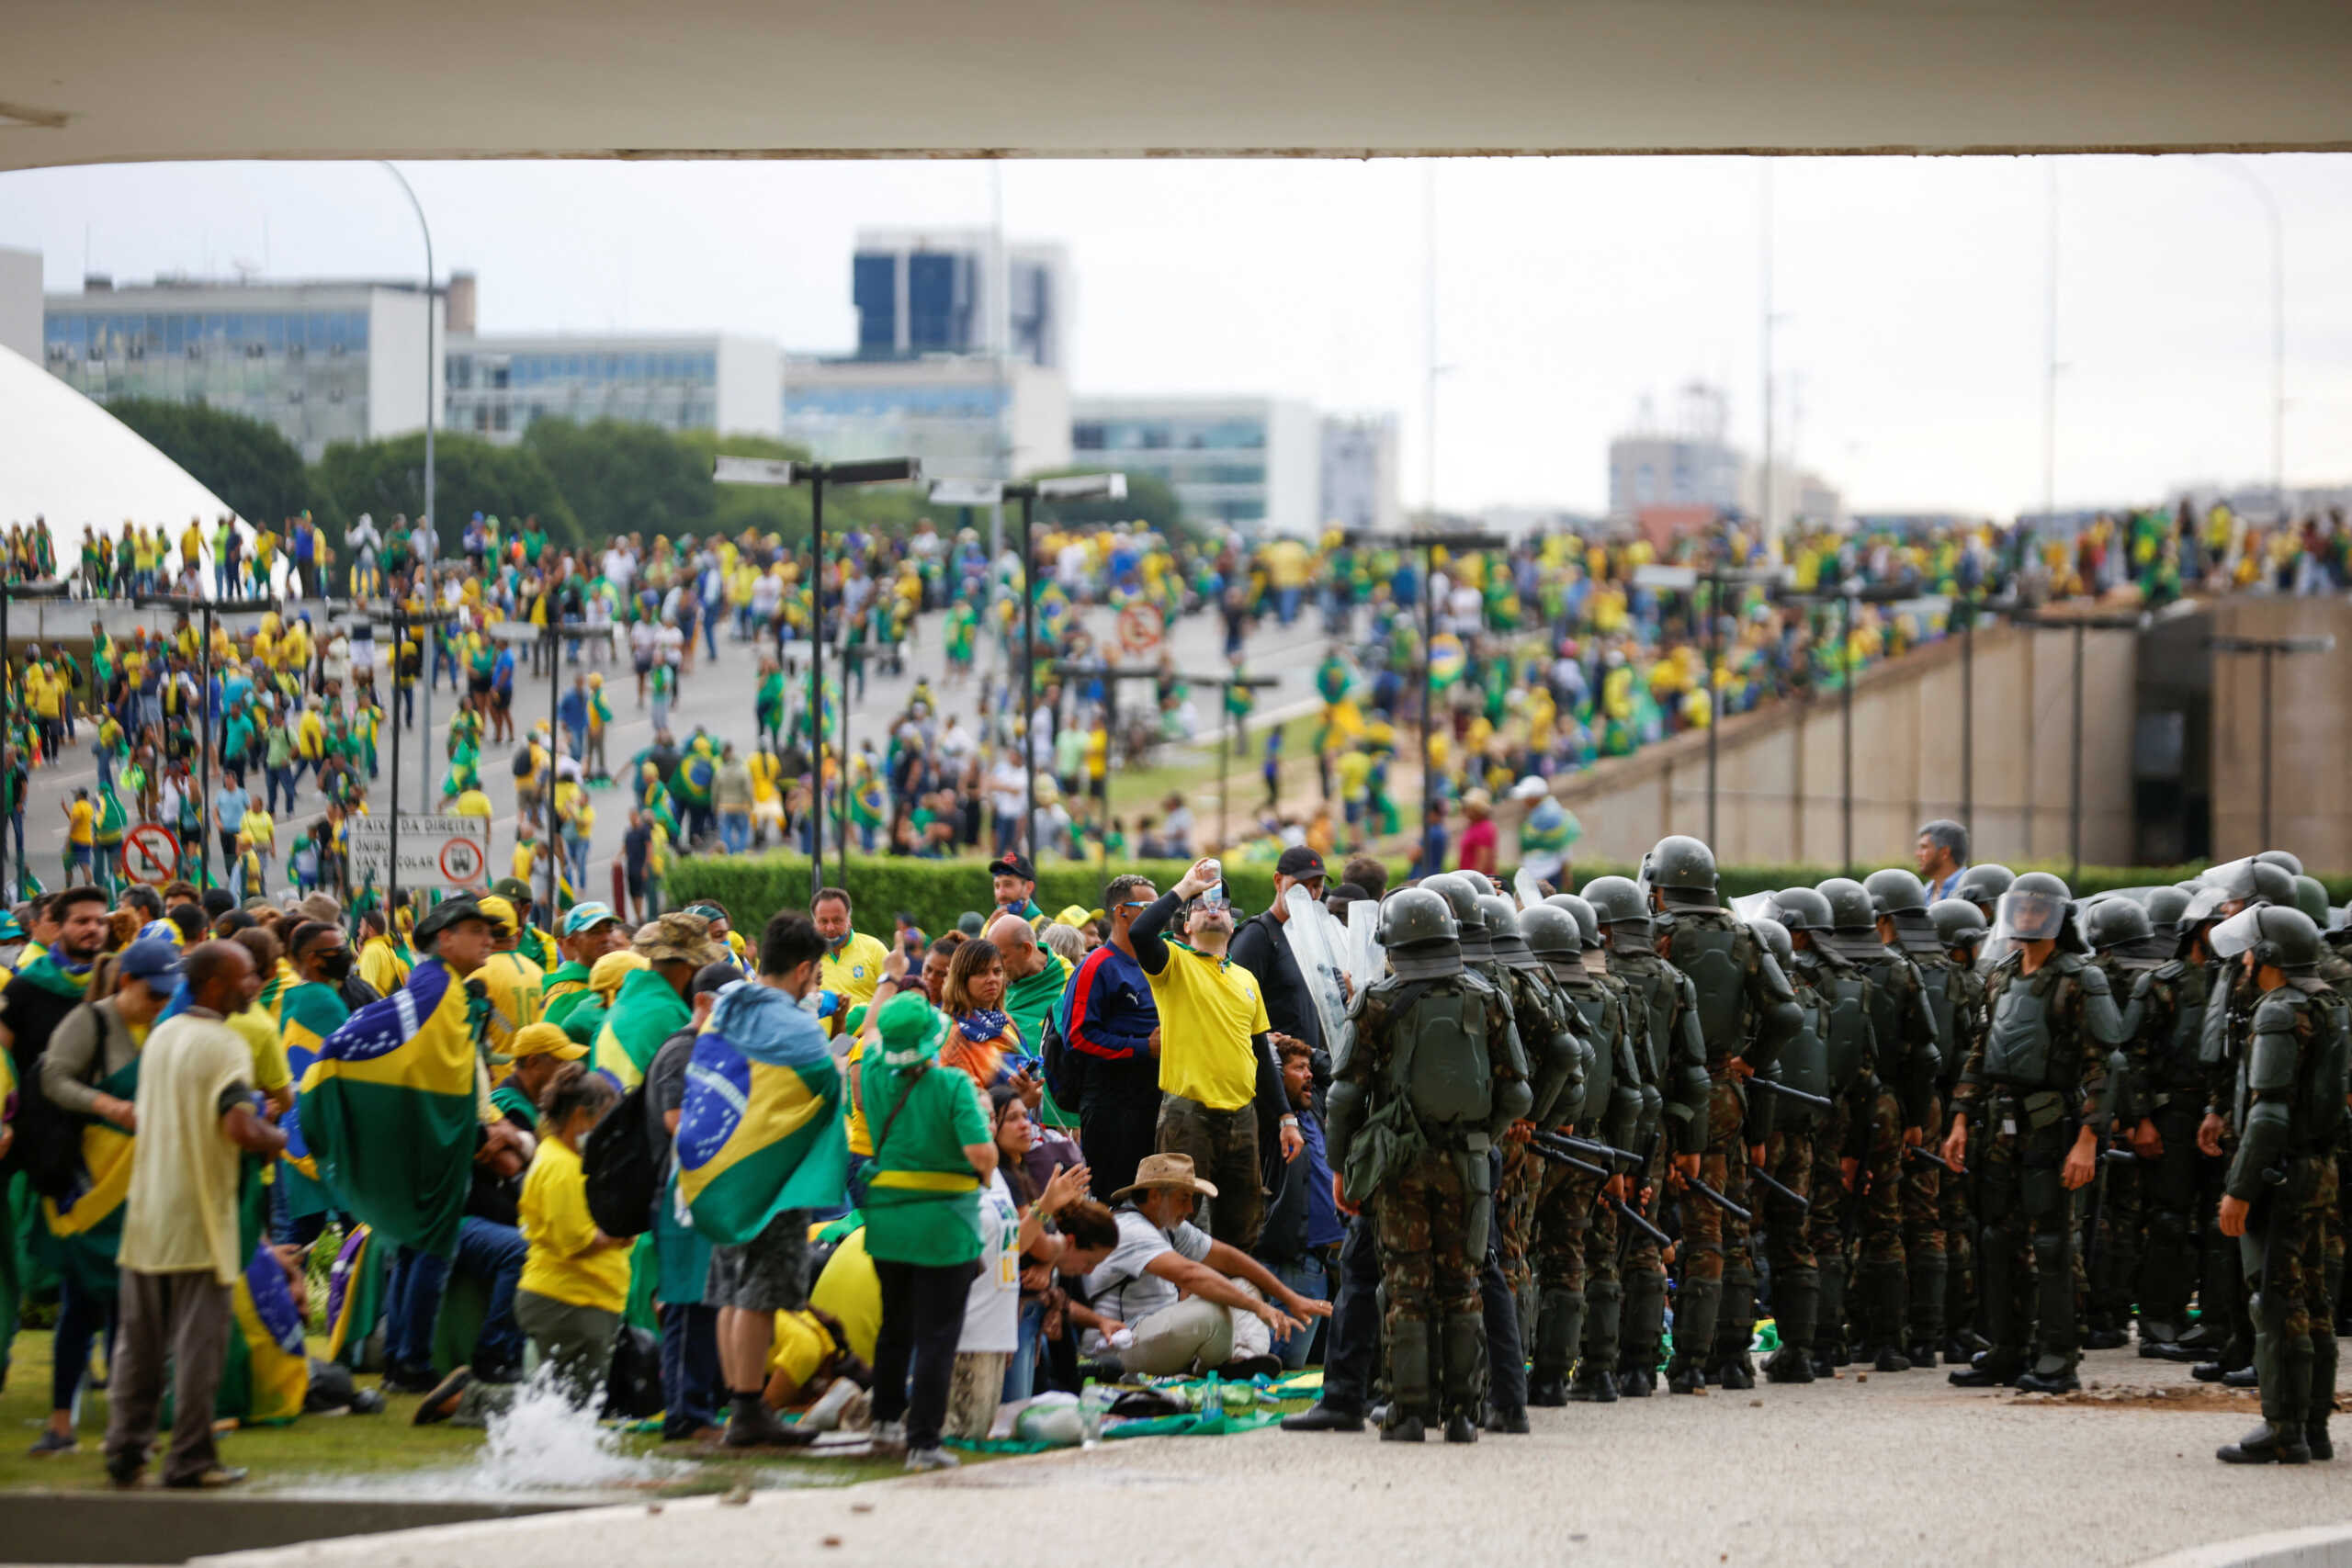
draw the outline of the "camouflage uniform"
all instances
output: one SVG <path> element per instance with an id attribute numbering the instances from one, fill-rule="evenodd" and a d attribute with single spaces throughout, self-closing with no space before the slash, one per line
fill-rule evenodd
<path id="1" fill-rule="evenodd" d="M 1506 1286 L 1518 1307 L 1522 1347 L 1532 1340 L 1537 1304 L 1532 1257 L 1539 1205 L 1548 1166 L 1516 1138 L 1502 1143 L 1500 1173 L 1497 1187 L 1497 1218 L 1501 1266 Z M 1472 965 L 1506 993 L 1523 1047 L 1529 1051 L 1531 1068 L 1541 1076 L 1541 1043 L 1559 1033 L 1578 1032 L 1568 1007 L 1547 975 L 1499 963 L 1491 968 Z"/>
<path id="2" fill-rule="evenodd" d="M 1971 1182 L 1963 1177 L 1940 1179 L 1937 1190 L 1938 1215 L 1944 1244 L 1946 1267 L 1943 1322 L 1948 1340 L 1964 1340 L 1974 1326 L 1977 1309 L 1976 1222 L 1971 1202 Z M 1954 964 L 1951 977 L 1954 1030 L 1943 1062 L 1939 1095 L 1943 1114 L 1931 1134 L 1939 1143 L 1949 1131 L 1955 1107 L 1951 1097 L 1962 1062 L 1969 1052 L 1981 1047 L 1985 1023 L 1984 979 L 1970 967 Z M 1946 1348 L 1946 1359 L 1964 1359 Z M 1973 1168 L 1975 1154 L 1972 1147 L 1967 1162 Z"/>
<path id="3" fill-rule="evenodd" d="M 1675 903 L 1668 890 L 1671 923 L 1667 939 L 1667 960 L 1683 973 L 1691 988 L 1709 1080 L 1709 1100 L 1700 1149 L 1700 1180 L 1751 1213 L 1747 1149 L 1766 1137 L 1771 1108 L 1758 1104 L 1752 1121 L 1747 1095 L 1730 1069 L 1736 1058 L 1756 1071 L 1769 1067 L 1799 1023 L 1791 985 L 1763 945 L 1743 922 L 1724 908 Z M 1753 1386 L 1747 1357 L 1754 1322 L 1756 1278 L 1748 1222 L 1691 1190 L 1679 1201 L 1683 1269 L 1676 1311 L 1676 1390 L 1702 1386 L 1709 1368 L 1731 1386 Z"/>
<path id="4" fill-rule="evenodd" d="M 2061 1168 L 2084 1127 L 2103 1139 L 2108 1121 L 2108 1051 L 2121 1041 L 2121 1025 L 2103 972 L 2075 953 L 2053 951 L 2030 976 L 2023 973 L 2021 950 L 2004 956 L 1986 981 L 1989 1029 L 1963 1065 L 1955 1093 L 1959 1111 L 1985 1131 L 1975 1200 L 1983 1226 L 1979 1275 L 1990 1349 L 1978 1368 L 1953 1376 L 1969 1385 L 2030 1379 L 2020 1386 L 2072 1386 L 2078 1355 L 2074 1279 L 2077 1228 L 2074 1196 L 2063 1186 Z"/>
<path id="5" fill-rule="evenodd" d="M 1810 1359 L 1818 1320 L 1819 1261 L 1811 1241 L 1812 1213 L 1807 1205 L 1762 1187 L 1763 1245 L 1770 1273 L 1773 1312 L 1782 1348 L 1767 1362 L 1766 1372 L 1775 1382 L 1812 1382 Z M 1764 1173 L 1801 1199 L 1810 1199 L 1813 1190 L 1815 1127 L 1823 1112 L 1805 1102 L 1775 1099 L 1766 1146 Z M 1812 972 L 1792 956 L 1787 970 L 1799 1014 L 1799 1031 L 1773 1076 L 1787 1077 L 1786 1064 L 1804 1064 L 1807 1080 L 1794 1085 L 1810 1092 L 1826 1092 L 1826 999 L 1811 985 Z"/>
<path id="6" fill-rule="evenodd" d="M 1662 1099 L 1661 1122 L 1650 1138 L 1650 1159 L 1640 1179 L 1656 1192 L 1665 1192 L 1668 1152 L 1703 1153 L 1713 1117 L 1713 1089 L 1705 1067 L 1705 1045 L 1699 1028 L 1696 995 L 1687 976 L 1654 953 L 1617 950 L 1609 954 L 1611 972 L 1626 988 L 1629 1016 L 1645 1058 L 1644 1081 L 1657 1085 Z M 1629 1242 L 1622 1239 L 1623 1289 L 1621 1369 L 1634 1391 L 1645 1393 L 1660 1362 L 1664 1334 L 1666 1269 L 1662 1249 L 1653 1238 L 1633 1232 Z"/>
<path id="7" fill-rule="evenodd" d="M 1330 1153 L 1351 1194 L 1360 1192 L 1374 1220 L 1382 1258 L 1385 1347 L 1391 1393 L 1391 1425 L 1407 1416 L 1479 1419 L 1486 1391 L 1486 1342 L 1479 1284 L 1490 1221 L 1488 1145 L 1529 1103 L 1524 1064 L 1504 995 L 1472 971 L 1415 982 L 1389 978 L 1359 991 L 1351 1006 L 1353 1043 L 1335 1066 Z M 1400 1051 L 1411 1044 L 1417 1058 L 1423 1046 L 1408 1038 L 1421 1008 L 1457 998 L 1482 1016 L 1494 1111 L 1487 1122 L 1437 1123 L 1406 1105 L 1396 1077 Z M 1419 1135 L 1399 1140 L 1397 1157 L 1380 1169 L 1356 1146 L 1392 1106 Z M 1354 1095 L 1339 1096 L 1339 1085 L 1350 1086 Z"/>
<path id="8" fill-rule="evenodd" d="M 2156 1184 L 2154 1166 L 2102 1158 L 2092 1190 L 2097 1207 L 2097 1226 L 2086 1241 L 2084 1278 L 2088 1348 L 2120 1346 L 2135 1302 L 2142 1299 L 2141 1271 L 2147 1230 L 2149 1197 Z M 2154 1109 L 2141 1094 L 2142 1080 L 2130 1067 L 2130 1044 L 2109 1057 L 2113 1126 L 2125 1134 Z M 2128 999 L 2135 994 L 2140 976 L 2166 966 L 2164 961 L 2103 951 L 2094 960 L 2109 976 L 2110 991 L 2123 1009 L 2127 1036 L 2134 1031 Z"/>
<path id="9" fill-rule="evenodd" d="M 1845 1005 L 1859 1013 L 1849 1025 L 1858 1032 L 1860 1047 L 1841 1067 L 1833 1050 L 1832 1107 L 1819 1115 L 1813 1134 L 1813 1167 L 1807 1190 L 1814 1202 L 1806 1217 L 1805 1237 L 1819 1269 L 1819 1303 L 1813 1344 L 1816 1371 L 1849 1362 L 1845 1309 L 1852 1239 L 1860 1230 L 1859 1210 L 1874 1179 L 1884 1193 L 1894 1192 L 1897 1154 L 1882 1139 L 1872 1159 L 1871 1130 L 1879 1102 L 1871 985 L 1859 965 L 1817 942 L 1796 955 L 1797 968 L 1827 1004 L 1840 987 L 1850 994 Z M 1844 1168 L 1848 1158 L 1857 1161 L 1851 1178 Z"/>
<path id="10" fill-rule="evenodd" d="M 1909 1290 L 1906 1227 L 1921 1248 L 1926 1276 L 1942 1282 L 1943 1238 L 1937 1213 L 1939 1169 L 1926 1162 L 1905 1161 L 1904 1133 L 1942 1123 L 1936 1086 L 1939 1056 L 1937 1026 L 1918 969 L 1908 956 L 1871 940 L 1845 950 L 1871 981 L 1879 1076 L 1857 1108 L 1842 1154 L 1862 1161 L 1854 1316 L 1866 1349 L 1877 1352 L 1881 1370 L 1893 1370 L 1908 1340 L 1904 1325 Z"/>
<path id="11" fill-rule="evenodd" d="M 2152 1123 L 2163 1147 L 2154 1161 L 2144 1161 L 2140 1174 L 2145 1230 L 2139 1298 L 2141 1337 L 2148 1345 L 2178 1344 L 2189 1331 L 2188 1301 L 2198 1283 L 2200 1230 L 2211 1218 L 2199 1201 L 2203 1156 L 2195 1145 L 2205 1102 L 2204 1079 L 2198 1057 L 2208 977 L 2204 968 L 2177 959 L 2134 976 L 2124 1016 L 2129 1097 L 2139 1115 Z M 2233 1292 L 2211 1288 L 2199 1293 L 2207 1310 Z"/>

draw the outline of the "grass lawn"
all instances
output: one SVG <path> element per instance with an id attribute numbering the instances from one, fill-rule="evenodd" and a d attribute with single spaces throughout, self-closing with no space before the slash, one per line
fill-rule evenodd
<path id="1" fill-rule="evenodd" d="M 307 1416 L 287 1427 L 240 1429 L 222 1438 L 225 1461 L 251 1468 L 257 1488 L 312 1490 L 363 1477 L 369 1491 L 389 1491 L 384 1480 L 410 1472 L 440 1495 L 463 1488 L 464 1472 L 480 1459 L 486 1437 L 481 1431 L 411 1424 L 417 1397 L 395 1394 L 380 1416 Z M 48 1412 L 51 1337 L 45 1329 L 18 1334 L 6 1389 L 0 1393 L 0 1490 L 96 1490 L 107 1485 L 99 1458 L 108 1404 L 103 1392 L 85 1393 L 79 1453 L 37 1460 L 25 1453 Z M 748 1458 L 709 1446 L 662 1443 L 653 1436 L 619 1437 L 620 1453 L 678 1462 L 676 1471 L 628 1486 L 652 1495 L 687 1495 L 745 1485 L 754 1487 L 848 1484 L 900 1473 L 900 1461 L 860 1457 L 816 1458 L 780 1452 Z M 967 1454 L 967 1464 L 985 1457 Z"/>

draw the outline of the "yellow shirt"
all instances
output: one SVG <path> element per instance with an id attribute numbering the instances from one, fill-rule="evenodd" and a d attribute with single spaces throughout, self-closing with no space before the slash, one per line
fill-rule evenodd
<path id="1" fill-rule="evenodd" d="M 362 944 L 356 963 L 358 976 L 380 994 L 388 997 L 406 985 L 411 972 L 410 965 L 402 962 L 391 942 L 384 937 L 371 937 Z"/>
<path id="2" fill-rule="evenodd" d="M 290 1068 L 277 1021 L 257 1003 L 236 1014 L 231 1015 L 225 1021 L 245 1043 L 250 1054 L 255 1086 L 267 1093 L 285 1089 L 291 1084 Z"/>
<path id="3" fill-rule="evenodd" d="M 1251 1101 L 1256 1090 L 1257 1061 L 1250 1038 L 1272 1028 L 1256 977 L 1228 960 L 1211 958 L 1170 941 L 1167 945 L 1168 961 L 1159 974 L 1146 973 L 1160 1020 L 1161 1047 L 1159 1079 L 1161 1090 L 1220 1111 L 1237 1110 Z"/>
<path id="4" fill-rule="evenodd" d="M 883 967 L 888 956 L 888 948 L 877 939 L 863 933 L 852 933 L 837 954 L 829 951 L 820 961 L 820 986 L 842 995 L 841 1013 L 844 1015 L 851 1008 L 870 1003 L 883 976 Z"/>
<path id="5" fill-rule="evenodd" d="M 69 842 L 78 846 L 89 846 L 93 843 L 94 807 L 87 800 L 76 800 L 71 804 L 69 818 Z"/>
<path id="6" fill-rule="evenodd" d="M 472 977 L 482 982 L 491 1010 L 484 1031 L 485 1042 L 492 1052 L 503 1054 L 514 1032 L 542 1019 L 545 974 L 540 965 L 513 951 L 492 953 Z"/>
<path id="7" fill-rule="evenodd" d="M 526 1178 L 519 1205 L 519 1226 L 529 1247 L 517 1288 L 561 1303 L 618 1313 L 627 1305 L 632 1249 L 627 1245 L 597 1246 L 597 1230 L 586 1205 L 584 1177 L 579 1154 L 555 1136 L 541 1138 Z"/>
<path id="8" fill-rule="evenodd" d="M 848 1097 L 847 1141 L 850 1153 L 871 1158 L 874 1153 L 870 1130 L 863 1112 L 860 1096 L 851 1093 Z M 861 1061 L 865 1041 L 862 1037 L 853 1043 L 845 1056 L 845 1068 L 854 1067 Z"/>
<path id="9" fill-rule="evenodd" d="M 274 851 L 276 829 L 274 818 L 261 807 L 256 805 L 250 807 L 241 819 L 239 827 L 240 837 L 264 852 Z"/>
<path id="10" fill-rule="evenodd" d="M 451 809 L 453 814 L 488 819 L 493 817 L 494 809 L 487 795 L 479 789 L 467 789 L 458 795 Z"/>

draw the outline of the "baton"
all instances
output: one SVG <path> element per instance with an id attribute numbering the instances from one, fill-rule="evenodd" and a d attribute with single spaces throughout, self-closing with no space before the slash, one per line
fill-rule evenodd
<path id="1" fill-rule="evenodd" d="M 1956 1174 L 1950 1163 L 1939 1155 L 1921 1146 L 1906 1146 L 1905 1157 L 1915 1158 L 1925 1163 L 1928 1163 L 1949 1173 Z"/>
<path id="2" fill-rule="evenodd" d="M 1751 1213 L 1697 1178 L 1685 1178 L 1685 1185 L 1707 1199 L 1726 1213 L 1744 1222 L 1753 1221 Z"/>
<path id="3" fill-rule="evenodd" d="M 1604 1158 L 1622 1163 L 1629 1167 L 1637 1167 L 1643 1163 L 1642 1156 L 1634 1153 L 1600 1142 L 1546 1131 L 1537 1131 L 1532 1137 L 1561 1152 L 1571 1153 L 1595 1158 Z"/>
<path id="4" fill-rule="evenodd" d="M 1809 1198 L 1800 1194 L 1774 1179 L 1761 1166 L 1749 1166 L 1748 1170 L 1751 1179 L 1804 1211 L 1809 1211 L 1811 1204 Z"/>
<path id="5" fill-rule="evenodd" d="M 1752 1076 L 1743 1081 L 1747 1087 L 1758 1089 L 1823 1109 L 1834 1109 L 1835 1103 L 1832 1099 L 1795 1089 L 1783 1083 L 1760 1077 Z"/>
<path id="6" fill-rule="evenodd" d="M 2122 1147 L 2109 1147 L 2102 1150 L 2101 1157 L 2104 1162 L 2121 1164 L 2137 1164 L 2141 1156 L 2133 1150 Z"/>
<path id="7" fill-rule="evenodd" d="M 1606 1179 L 1611 1179 L 1611 1172 L 1601 1167 L 1539 1144 L 1531 1143 L 1528 1146 L 1530 1152 L 1542 1158 Z"/>
<path id="8" fill-rule="evenodd" d="M 1604 1195 L 1606 1201 L 1625 1223 L 1644 1233 L 1663 1247 L 1673 1246 L 1672 1239 L 1662 1231 L 1646 1220 L 1623 1201 Z"/>

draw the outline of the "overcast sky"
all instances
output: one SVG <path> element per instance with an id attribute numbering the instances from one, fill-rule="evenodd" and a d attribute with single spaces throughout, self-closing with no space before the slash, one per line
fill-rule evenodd
<path id="1" fill-rule="evenodd" d="M 1608 439 L 1694 377 L 1729 390 L 1734 439 L 1752 451 L 1760 434 L 1764 173 L 1755 160 L 1596 158 L 1448 162 L 1436 165 L 1437 498 L 1451 509 L 1505 502 L 1602 507 Z M 2250 173 L 2275 193 L 2286 231 L 2288 479 L 2304 484 L 2352 480 L 2352 155 L 2058 159 L 2058 502 L 2154 499 L 2177 483 L 2267 480 L 2271 461 L 2271 241 Z M 2050 160 L 1850 158 L 1777 161 L 1772 171 L 1779 450 L 1829 478 L 1860 510 L 1955 508 L 2007 515 L 2042 500 Z M 1066 243 L 1078 283 L 1071 371 L 1076 392 L 1283 393 L 1333 410 L 1394 410 L 1404 422 L 1404 498 L 1423 499 L 1425 425 L 1425 164 L 1009 162 L 1001 168 L 1008 234 Z M 851 346 L 850 252 L 859 226 L 988 223 L 994 170 L 986 163 L 516 163 L 403 164 L 432 220 L 437 266 L 477 271 L 483 330 L 738 330 L 820 353 Z M 85 265 L 124 281 L 250 265 L 271 276 L 413 276 L 423 265 L 416 223 L 392 179 L 375 165 L 239 164 L 57 169 L 0 175 L 0 244 L 41 249 L 51 288 L 76 288 Z"/>

